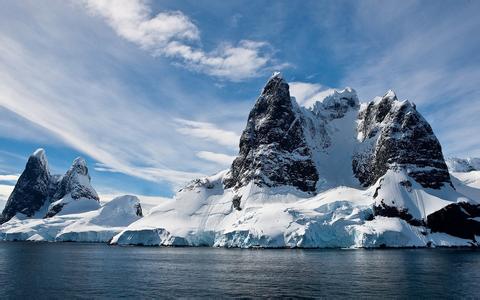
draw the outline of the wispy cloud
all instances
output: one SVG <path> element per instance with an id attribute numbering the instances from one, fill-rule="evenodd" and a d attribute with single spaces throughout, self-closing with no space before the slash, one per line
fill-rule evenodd
<path id="1" fill-rule="evenodd" d="M 0 175 L 0 181 L 9 181 L 16 182 L 18 179 L 20 175 L 18 174 L 6 174 L 4 175 Z"/>
<path id="2" fill-rule="evenodd" d="M 201 105 L 193 101 L 204 92 L 190 93 L 177 85 L 174 80 L 167 77 L 162 79 L 162 88 L 154 95 L 162 100 L 154 103 L 150 97 L 127 85 L 131 78 L 122 78 L 117 66 L 127 67 L 132 61 L 127 50 L 104 37 L 107 33 L 99 30 L 86 36 L 84 32 L 90 32 L 88 20 L 71 7 L 53 6 L 47 9 L 38 4 L 23 11 L 36 26 L 35 32 L 21 25 L 23 21 L 17 21 L 14 16 L 1 20 L 19 28 L 14 34 L 1 25 L 0 36 L 0 104 L 3 114 L 20 116 L 13 123 L 20 128 L 29 124 L 66 145 L 102 164 L 102 171 L 119 172 L 151 181 L 169 183 L 175 187 L 196 177 L 216 171 L 218 167 L 197 158 L 196 153 L 201 150 L 232 151 L 238 142 L 236 133 L 222 129 L 210 123 L 186 121 L 181 124 L 184 133 L 199 139 L 189 139 L 178 131 L 178 117 L 192 118 L 192 113 L 180 115 L 172 106 L 187 106 L 202 119 L 208 119 L 208 111 L 199 109 L 203 105 L 217 107 L 216 118 L 224 124 L 229 123 L 230 109 L 236 106 L 219 104 L 215 98 L 209 97 Z M 59 30 L 66 25 L 71 30 Z M 161 37 L 148 37 L 155 41 Z M 70 46 L 59 49 L 60 44 Z M 147 72 L 148 64 L 142 71 Z M 102 49 L 97 47 L 102 42 Z"/>
<path id="3" fill-rule="evenodd" d="M 444 151 L 447 155 L 480 155 L 480 142 L 472 137 L 474 133 L 480 131 L 480 123 L 474 121 L 480 107 L 480 92 L 478 88 L 480 55 L 477 50 L 480 46 L 480 39 L 477 39 L 479 23 L 477 13 L 479 6 L 477 1 L 464 1 L 454 5 L 447 1 L 435 6 L 416 1 L 389 2 L 391 1 L 377 2 L 363 1 L 348 10 L 353 12 L 350 40 L 331 44 L 335 53 L 341 53 L 348 62 L 345 69 L 345 75 L 341 83 L 355 88 L 363 101 L 368 100 L 391 88 L 395 90 L 399 98 L 413 101 L 432 124 L 433 128 L 443 145 Z M 389 29 L 386 35 L 385 27 Z"/>
<path id="4" fill-rule="evenodd" d="M 181 119 L 174 119 L 181 127 L 177 128 L 177 131 L 185 135 L 197 138 L 215 142 L 215 143 L 237 149 L 240 137 L 237 133 L 219 128 L 215 125 L 211 123 L 205 122 L 201 122 L 189 120 Z"/>
<path id="5" fill-rule="evenodd" d="M 8 199 L 8 198 L 13 190 L 14 186 L 12 185 L 8 185 L 0 184 L 0 211 L 3 210 L 4 207 Z"/>
<path id="6" fill-rule="evenodd" d="M 290 88 L 290 94 L 296 98 L 297 103 L 303 106 L 307 107 L 311 107 L 315 102 L 320 101 L 333 92 L 334 90 L 317 83 L 297 82 L 293 82 L 289 84 Z"/>
<path id="7" fill-rule="evenodd" d="M 85 6 L 92 14 L 102 16 L 118 35 L 157 55 L 161 55 L 178 59 L 187 68 L 223 79 L 234 81 L 241 81 L 248 78 L 255 77 L 267 70 L 285 68 L 288 64 L 276 64 L 270 45 L 264 41 L 241 40 L 236 44 L 224 43 L 211 51 L 207 51 L 198 45 L 200 41 L 200 31 L 188 16 L 179 11 L 163 11 L 154 15 L 145 0 L 84 0 Z"/>
<path id="8" fill-rule="evenodd" d="M 235 156 L 226 155 L 226 154 L 212 152 L 206 151 L 201 151 L 196 154 L 199 158 L 216 163 L 220 165 L 225 167 L 229 167 L 235 158 Z"/>

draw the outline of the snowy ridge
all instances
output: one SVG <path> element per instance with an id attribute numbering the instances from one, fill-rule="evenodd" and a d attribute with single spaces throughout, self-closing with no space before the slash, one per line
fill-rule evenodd
<path id="1" fill-rule="evenodd" d="M 222 172 L 215 176 L 204 179 L 209 185 L 194 185 L 179 192 L 174 201 L 158 206 L 147 216 L 133 223 L 112 239 L 112 243 L 124 245 L 129 244 L 142 245 L 240 247 L 246 248 L 255 247 L 301 247 L 305 248 L 332 247 L 350 248 L 387 246 L 391 247 L 420 246 L 472 246 L 471 240 L 458 238 L 442 233 L 436 233 L 423 226 L 414 226 L 399 218 L 391 218 L 373 215 L 375 186 L 365 190 L 346 187 L 333 188 L 312 197 L 290 187 L 276 188 L 258 187 L 252 183 L 236 192 L 230 189 L 222 190 Z M 426 199 L 430 206 L 426 208 L 432 210 L 452 202 L 442 197 L 449 196 L 425 190 L 417 183 L 413 188 L 412 195 L 418 194 L 419 200 Z M 241 210 L 234 209 L 231 199 L 235 193 L 248 195 L 242 203 Z M 398 174 L 388 174 L 384 177 L 402 176 Z"/>
<path id="2" fill-rule="evenodd" d="M 126 196 L 117 197 L 96 210 L 80 213 L 74 213 L 58 215 L 48 218 L 39 218 L 23 219 L 15 217 L 0 227 L 0 239 L 10 241 L 18 240 L 37 241 L 65 241 L 88 242 L 108 242 L 116 234 L 123 230 L 126 226 L 142 217 L 142 213 L 140 203 L 138 197 L 126 195 Z"/>

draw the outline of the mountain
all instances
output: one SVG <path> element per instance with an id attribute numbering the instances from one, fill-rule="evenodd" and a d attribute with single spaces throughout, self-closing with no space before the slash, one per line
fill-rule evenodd
<path id="1" fill-rule="evenodd" d="M 136 196 L 127 195 L 114 198 L 97 209 L 81 212 L 60 214 L 47 218 L 36 218 L 24 219 L 14 218 L 0 226 L 0 240 L 13 241 L 21 240 L 32 241 L 48 241 L 95 242 L 107 242 L 133 222 L 139 220 L 143 215 L 139 199 Z"/>
<path id="2" fill-rule="evenodd" d="M 411 102 L 398 99 L 393 90 L 367 103 L 361 104 L 354 89 L 333 90 L 310 107 L 301 107 L 290 94 L 288 83 L 276 72 L 267 82 L 250 113 L 239 143 L 239 153 L 230 168 L 211 176 L 194 180 L 178 191 L 174 198 L 153 208 L 144 217 L 138 198 L 125 196 L 101 206 L 97 194 L 91 185 L 86 162 L 78 157 L 64 176 L 51 176 L 44 152 L 40 150 L 32 155 L 5 208 L 0 229 L 0 240 L 63 241 L 108 241 L 113 244 L 184 246 L 253 247 L 300 247 L 304 248 L 341 247 L 404 247 L 479 246 L 480 233 L 480 171 L 474 171 L 476 160 L 444 160 L 441 146 L 431 127 Z M 461 169 L 469 172 L 448 172 Z"/>
<path id="3" fill-rule="evenodd" d="M 453 172 L 463 172 L 480 171 L 480 158 L 448 158 L 446 162 L 450 171 Z"/>
<path id="4" fill-rule="evenodd" d="M 229 169 L 212 176 L 193 181 L 177 193 L 174 200 L 158 206 L 145 217 L 131 224 L 111 241 L 117 244 L 215 246 L 238 247 L 381 247 L 478 245 L 480 217 L 478 198 L 470 198 L 478 189 L 450 177 L 440 144 L 427 121 L 420 114 L 413 103 L 399 100 L 392 90 L 366 104 L 360 104 L 355 91 L 350 88 L 332 92 L 311 107 L 300 107 L 290 95 L 288 83 L 277 72 L 267 82 L 249 115 L 246 127 L 241 136 L 239 154 Z"/>
<path id="5" fill-rule="evenodd" d="M 101 206 L 99 197 L 92 185 L 86 161 L 82 158 L 76 158 L 69 169 L 63 176 L 57 175 L 51 175 L 44 149 L 38 149 L 29 158 L 25 168 L 18 180 L 2 214 L 2 223 L 0 227 L 0 240 L 14 241 L 18 240 L 39 241 L 107 242 L 133 222 L 143 217 L 143 211 L 139 199 L 135 196 L 127 195 L 116 197 Z"/>
<path id="6" fill-rule="evenodd" d="M 229 177 L 225 179 L 225 188 L 239 188 L 246 185 L 251 181 L 260 186 L 267 186 L 290 185 L 306 192 L 313 192 L 318 178 L 311 152 L 304 137 L 304 133 L 299 108 L 294 100 L 290 97 L 288 85 L 277 72 L 267 83 L 249 115 L 246 128 L 243 132 L 240 141 L 240 153 L 233 163 Z"/>
<path id="7" fill-rule="evenodd" d="M 61 179 L 54 195 L 53 196 L 53 202 L 49 207 L 46 217 L 52 217 L 63 210 L 63 214 L 68 212 L 64 207 L 68 205 L 69 212 L 73 210 L 78 211 L 79 206 L 90 207 L 94 209 L 99 207 L 99 198 L 96 192 L 90 183 L 91 179 L 88 173 L 88 170 L 85 159 L 79 157 L 74 160 L 71 167 Z"/>
<path id="8" fill-rule="evenodd" d="M 75 159 L 71 167 L 64 176 L 50 174 L 46 155 L 44 149 L 37 149 L 29 158 L 25 168 L 18 180 L 11 195 L 8 200 L 2 213 L 1 223 L 7 222 L 16 215 L 22 218 L 29 218 L 37 216 L 51 217 L 59 213 L 86 211 L 99 208 L 99 198 L 96 192 L 90 184 L 90 178 L 85 160 L 81 158 Z"/>

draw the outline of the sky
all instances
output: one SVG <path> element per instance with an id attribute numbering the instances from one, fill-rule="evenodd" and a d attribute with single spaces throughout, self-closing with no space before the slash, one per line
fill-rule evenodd
<path id="1" fill-rule="evenodd" d="M 154 197 L 169 197 L 189 180 L 228 168 L 238 151 L 238 142 L 249 112 L 266 81 L 274 71 L 280 71 L 291 86 L 291 92 L 301 104 L 307 104 L 330 88 L 353 87 L 364 103 L 392 88 L 399 98 L 412 101 L 429 122 L 442 145 L 445 156 L 480 156 L 480 89 L 480 34 L 479 1 L 436 0 L 412 1 L 322 1 L 206 1 L 78 0 L 13 1 L 1 0 L 0 19 L 0 200 L 7 197 L 31 153 L 40 148 L 45 148 L 52 173 L 63 174 L 78 155 L 86 158 L 94 186 L 102 197 L 127 193 Z"/>

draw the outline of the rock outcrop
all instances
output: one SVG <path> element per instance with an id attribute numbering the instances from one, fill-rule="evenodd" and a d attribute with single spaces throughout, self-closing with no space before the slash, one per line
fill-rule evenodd
<path id="1" fill-rule="evenodd" d="M 47 211 L 45 217 L 50 217 L 60 212 L 67 203 L 81 199 L 88 199 L 92 201 L 99 202 L 99 198 L 95 190 L 90 184 L 90 179 L 86 162 L 83 158 L 77 158 L 64 176 L 55 175 L 51 175 L 48 166 L 47 158 L 43 149 L 38 149 L 30 156 L 26 165 L 25 169 L 18 180 L 12 193 L 9 198 L 5 207 L 2 213 L 1 223 L 6 222 L 19 213 L 31 218 L 37 213 L 41 214 L 43 209 L 43 214 Z M 86 210 L 96 205 L 85 205 Z"/>
<path id="2" fill-rule="evenodd" d="M 408 175 L 412 177 L 425 188 L 439 189 L 446 184 L 451 185 L 450 177 L 443 156 L 441 146 L 428 123 L 417 111 L 415 105 L 407 101 L 399 101 L 393 91 L 390 91 L 380 99 L 370 102 L 366 108 L 360 112 L 358 126 L 360 145 L 358 150 L 354 155 L 352 163 L 355 174 L 363 186 L 371 186 L 390 169 L 397 170 L 401 169 L 406 171 Z"/>
<path id="3" fill-rule="evenodd" d="M 72 201 L 77 201 L 81 199 L 90 199 L 99 202 L 99 198 L 95 190 L 91 185 L 91 180 L 86 162 L 82 157 L 78 157 L 73 162 L 70 168 L 62 178 L 54 195 L 52 200 L 53 203 L 47 212 L 46 217 L 52 217 L 61 211 L 63 207 Z"/>
<path id="4" fill-rule="evenodd" d="M 257 185 L 271 187 L 283 185 L 292 186 L 304 192 L 314 192 L 318 178 L 315 166 L 312 160 L 310 150 L 306 142 L 302 124 L 303 120 L 295 100 L 290 97 L 289 86 L 277 72 L 267 83 L 249 115 L 246 128 L 243 132 L 240 141 L 240 151 L 238 156 L 233 162 L 230 175 L 224 181 L 226 188 L 238 188 L 246 185 L 252 181 Z"/>
<path id="5" fill-rule="evenodd" d="M 18 213 L 24 214 L 28 217 L 32 217 L 38 210 L 44 206 L 46 202 L 52 197 L 55 190 L 56 184 L 55 178 L 51 175 L 48 166 L 47 158 L 43 149 L 37 149 L 29 158 L 24 170 L 18 180 L 11 195 L 10 195 L 2 214 L 0 222 L 3 223 L 9 220 Z"/>

